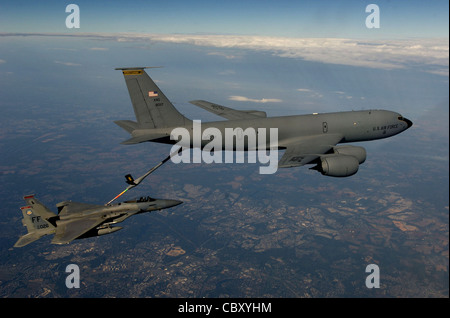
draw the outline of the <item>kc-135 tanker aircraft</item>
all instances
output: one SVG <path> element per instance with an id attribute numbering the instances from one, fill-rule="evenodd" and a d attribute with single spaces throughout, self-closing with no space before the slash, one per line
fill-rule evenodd
<path id="1" fill-rule="evenodd" d="M 233 109 L 202 100 L 191 101 L 191 103 L 229 120 L 201 123 L 201 140 L 195 140 L 196 123 L 182 115 L 173 105 L 144 70 L 152 67 L 132 67 L 128 68 L 115 68 L 122 71 L 129 93 L 134 110 L 136 121 L 126 120 L 115 121 L 115 123 L 132 135 L 123 144 L 135 144 L 145 142 L 153 142 L 169 144 L 178 144 L 177 140 L 171 140 L 171 132 L 178 127 L 193 133 L 188 141 L 181 145 L 184 148 L 199 148 L 211 151 L 211 147 L 204 147 L 214 140 L 205 131 L 214 131 L 224 139 L 215 144 L 214 150 L 268 150 L 274 147 L 285 151 L 278 164 L 279 168 L 295 167 L 309 164 L 316 165 L 310 169 L 316 170 L 327 176 L 346 177 L 355 174 L 366 158 L 366 152 L 363 147 L 337 144 L 375 140 L 394 136 L 412 127 L 412 122 L 398 113 L 385 110 L 368 110 L 276 117 L 267 117 L 266 112 L 253 110 L 243 111 Z M 263 130 L 272 132 L 272 128 L 277 128 L 277 141 L 275 145 L 267 133 L 257 145 L 248 143 L 249 138 L 243 138 L 248 128 L 259 132 Z M 241 138 L 242 149 L 237 149 L 234 141 L 231 146 L 226 141 L 226 132 L 231 129 L 235 132 L 234 140 Z M 217 149 L 219 144 L 222 149 Z"/>

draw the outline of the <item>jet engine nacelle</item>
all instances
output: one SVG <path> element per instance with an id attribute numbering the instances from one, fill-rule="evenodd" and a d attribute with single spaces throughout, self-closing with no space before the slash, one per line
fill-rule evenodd
<path id="1" fill-rule="evenodd" d="M 352 156 L 356 158 L 360 164 L 364 163 L 366 159 L 366 151 L 363 147 L 353 146 L 347 145 L 349 146 L 339 146 L 333 147 L 333 151 L 335 154 Z"/>
<path id="2" fill-rule="evenodd" d="M 354 156 L 337 154 L 337 155 L 322 156 L 320 163 L 315 167 L 313 169 L 317 170 L 323 174 L 323 175 L 335 177 L 347 177 L 353 175 L 358 171 L 359 165 L 358 159 Z"/>

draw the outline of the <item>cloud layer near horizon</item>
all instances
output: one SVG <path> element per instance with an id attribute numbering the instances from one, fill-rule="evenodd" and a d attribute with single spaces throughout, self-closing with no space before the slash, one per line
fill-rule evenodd
<path id="1" fill-rule="evenodd" d="M 264 98 L 260 99 L 254 99 L 242 96 L 230 96 L 228 100 L 245 102 L 264 103 L 278 103 L 283 101 L 280 99 L 268 99 Z"/>
<path id="2" fill-rule="evenodd" d="M 281 57 L 302 59 L 317 62 L 383 69 L 393 69 L 415 67 L 427 72 L 445 76 L 449 76 L 449 39 L 418 39 L 396 40 L 366 40 L 335 38 L 297 38 L 254 36 L 220 35 L 160 34 L 116 33 L 112 34 L 102 33 L 80 33 L 76 34 L 36 33 L 19 34 L 9 33 L 0 33 L 0 36 L 58 36 L 91 37 L 111 40 L 120 42 L 133 41 L 141 41 L 186 44 L 197 46 L 220 48 L 230 48 L 252 50 L 268 52 Z"/>

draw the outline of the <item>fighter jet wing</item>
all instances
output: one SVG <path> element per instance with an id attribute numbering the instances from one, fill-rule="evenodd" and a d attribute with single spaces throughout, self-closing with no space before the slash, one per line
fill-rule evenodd
<path id="1" fill-rule="evenodd" d="M 286 168 L 300 166 L 310 163 L 329 151 L 338 143 L 343 139 L 342 135 L 338 134 L 323 134 L 314 136 L 302 137 L 296 140 L 293 140 L 281 146 L 286 147 L 286 151 L 278 163 L 278 168 Z"/>
<path id="2" fill-rule="evenodd" d="M 90 230 L 96 227 L 106 220 L 101 216 L 95 216 L 97 217 L 83 218 L 78 218 L 71 220 L 58 221 L 56 232 L 54 237 L 50 243 L 57 244 L 68 244 L 73 240 L 81 236 Z"/>
<path id="3" fill-rule="evenodd" d="M 241 111 L 230 108 L 202 100 L 195 100 L 189 102 L 194 105 L 195 105 L 213 113 L 229 120 L 252 119 L 258 119 L 267 117 L 266 113 L 262 111 L 252 110 L 245 111 Z"/>

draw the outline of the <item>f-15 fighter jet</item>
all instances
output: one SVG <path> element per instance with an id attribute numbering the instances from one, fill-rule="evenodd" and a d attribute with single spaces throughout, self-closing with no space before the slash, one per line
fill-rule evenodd
<path id="1" fill-rule="evenodd" d="M 156 199 L 149 197 L 144 197 L 112 205 L 97 205 L 67 201 L 62 202 L 57 204 L 58 215 L 51 211 L 45 206 L 33 195 L 24 196 L 27 205 L 21 208 L 23 216 L 22 222 L 29 232 L 19 238 L 13 247 L 22 247 L 33 242 L 46 235 L 51 234 L 56 234 L 50 243 L 56 244 L 67 244 L 76 239 L 85 238 L 113 233 L 123 228 L 121 227 L 111 226 L 123 221 L 131 216 L 141 213 L 164 209 L 176 206 L 183 202 L 176 200 Z"/>

